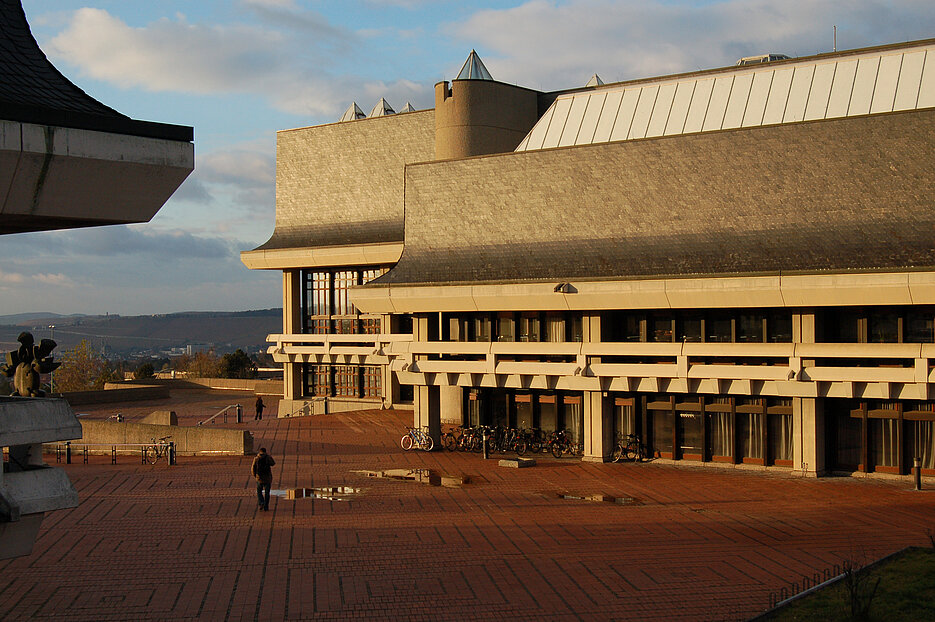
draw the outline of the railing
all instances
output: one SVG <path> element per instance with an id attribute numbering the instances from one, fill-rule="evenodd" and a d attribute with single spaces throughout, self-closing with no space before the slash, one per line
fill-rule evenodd
<path id="1" fill-rule="evenodd" d="M 569 388 L 657 390 L 659 380 L 671 383 L 667 390 L 698 390 L 735 393 L 755 393 L 765 383 L 784 383 L 786 391 L 797 385 L 803 398 L 820 392 L 850 397 L 864 389 L 854 385 L 875 385 L 878 398 L 894 397 L 896 386 L 916 386 L 902 397 L 927 399 L 927 384 L 935 382 L 932 360 L 935 356 L 935 344 L 757 343 L 461 342 L 413 342 L 410 335 L 388 334 L 366 335 L 275 334 L 267 338 L 275 344 L 268 349 L 278 362 L 295 362 L 389 365 L 404 383 L 424 384 L 426 375 L 434 375 L 433 383 L 457 382 L 456 378 L 438 380 L 438 376 L 465 374 L 553 377 L 562 380 Z"/>
<path id="2" fill-rule="evenodd" d="M 214 423 L 216 418 L 223 416 L 223 423 L 228 423 L 228 414 L 231 409 L 235 409 L 236 423 L 242 423 L 243 419 L 243 412 L 242 405 L 238 404 L 234 404 L 226 406 L 216 413 L 208 418 L 198 422 L 196 425 L 201 426 L 208 423 Z"/>
<path id="3" fill-rule="evenodd" d="M 111 464 L 117 465 L 118 449 L 128 450 L 136 453 L 132 450 L 139 450 L 142 464 L 150 463 L 155 464 L 160 459 L 164 459 L 168 466 L 177 464 L 175 442 L 142 443 L 78 443 L 68 442 L 54 446 L 57 463 L 72 464 L 73 450 L 80 449 L 83 463 L 88 465 L 91 448 L 106 448 L 110 449 Z M 157 445 L 160 449 L 158 458 L 152 459 L 150 452 L 155 452 Z"/>

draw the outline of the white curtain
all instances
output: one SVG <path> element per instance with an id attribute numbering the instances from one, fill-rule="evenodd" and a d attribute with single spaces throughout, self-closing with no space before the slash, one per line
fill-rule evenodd
<path id="1" fill-rule="evenodd" d="M 922 468 L 930 469 L 935 468 L 935 451 L 933 447 L 935 443 L 935 422 L 929 421 L 915 421 L 913 427 L 914 435 L 914 454 L 911 458 L 917 457 L 921 459 Z"/>
<path id="2" fill-rule="evenodd" d="M 731 447 L 732 438 L 729 413 L 710 413 L 711 421 L 711 454 L 717 456 L 729 456 L 732 454 Z"/>
<path id="3" fill-rule="evenodd" d="M 793 419 L 791 415 L 779 415 L 780 419 L 780 433 L 778 447 L 778 452 L 774 459 L 785 460 L 793 460 Z"/>
<path id="4" fill-rule="evenodd" d="M 764 419 L 763 415 L 756 413 L 746 413 L 738 416 L 738 420 L 746 419 L 746 434 L 741 438 L 744 450 L 743 456 L 751 458 L 764 458 L 763 435 L 763 431 Z"/>

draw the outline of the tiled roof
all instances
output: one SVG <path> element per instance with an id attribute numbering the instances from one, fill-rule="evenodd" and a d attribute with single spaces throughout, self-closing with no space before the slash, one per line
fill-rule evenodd
<path id="1" fill-rule="evenodd" d="M 935 133 L 935 109 L 687 135 L 411 165 L 407 168 L 404 252 L 398 264 L 373 285 L 686 276 L 788 271 L 835 271 L 935 267 L 935 172 L 930 161 Z"/>
<path id="2" fill-rule="evenodd" d="M 48 60 L 33 37 L 19 0 L 0 0 L 0 119 L 15 121 L 175 140 L 192 141 L 193 130 L 188 127 L 133 120 L 95 100 L 63 76 Z"/>

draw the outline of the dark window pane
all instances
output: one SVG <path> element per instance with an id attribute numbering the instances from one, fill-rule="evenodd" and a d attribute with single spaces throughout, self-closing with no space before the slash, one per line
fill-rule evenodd
<path id="1" fill-rule="evenodd" d="M 898 314 L 894 312 L 880 311 L 874 311 L 868 315 L 868 340 L 872 343 L 897 343 L 899 340 L 898 325 Z"/>
<path id="2" fill-rule="evenodd" d="M 906 316 L 904 324 L 904 328 L 905 332 L 904 341 L 911 343 L 933 343 L 933 316 L 932 312 L 909 312 Z"/>
<path id="3" fill-rule="evenodd" d="M 741 313 L 738 318 L 737 337 L 737 342 L 764 342 L 763 328 L 764 315 L 757 313 Z"/>
<path id="4" fill-rule="evenodd" d="M 658 342 L 673 342 L 672 319 L 670 316 L 652 316 L 650 319 L 650 327 L 649 336 L 651 341 Z"/>
<path id="5" fill-rule="evenodd" d="M 702 324 L 702 316 L 698 315 L 690 315 L 682 318 L 678 323 L 680 328 L 678 338 L 679 341 L 694 342 L 701 342 L 703 339 Z"/>
<path id="6" fill-rule="evenodd" d="M 823 318 L 823 330 L 825 342 L 843 343 L 855 343 L 859 341 L 858 337 L 859 321 L 861 316 L 858 312 L 841 309 L 830 309 L 825 311 Z"/>
<path id="7" fill-rule="evenodd" d="M 792 322 L 791 313 L 785 312 L 777 312 L 769 315 L 767 319 L 767 341 L 775 343 L 778 342 L 787 343 L 792 341 Z"/>

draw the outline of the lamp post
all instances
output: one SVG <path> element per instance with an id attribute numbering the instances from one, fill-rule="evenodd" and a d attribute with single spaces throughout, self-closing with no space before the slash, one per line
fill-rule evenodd
<path id="1" fill-rule="evenodd" d="M 50 393 L 54 393 L 54 370 L 50 372 Z M 54 331 L 55 325 L 49 325 L 48 327 L 50 330 L 50 339 L 54 342 Z"/>

